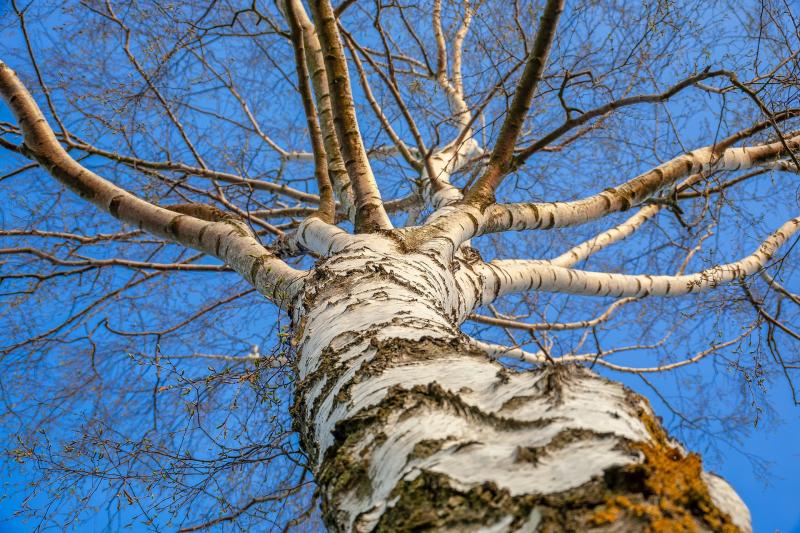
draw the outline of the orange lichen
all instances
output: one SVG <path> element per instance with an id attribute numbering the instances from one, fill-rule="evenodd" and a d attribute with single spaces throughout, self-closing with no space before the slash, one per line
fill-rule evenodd
<path id="1" fill-rule="evenodd" d="M 622 513 L 622 509 L 618 506 L 607 505 L 595 512 L 595 514 L 590 519 L 591 525 L 597 526 L 616 522 L 620 517 Z M 615 498 L 615 503 L 617 503 Z"/>
<path id="2" fill-rule="evenodd" d="M 598 508 L 589 520 L 592 525 L 611 524 L 624 515 L 638 519 L 646 523 L 645 530 L 654 533 L 672 533 L 693 532 L 702 528 L 727 533 L 740 531 L 731 521 L 729 516 L 716 507 L 712 500 L 707 486 L 702 477 L 702 461 L 695 453 L 684 454 L 681 449 L 674 445 L 656 419 L 647 410 L 643 409 L 638 415 L 652 437 L 652 442 L 633 443 L 632 447 L 642 453 L 643 463 L 628 466 L 624 468 L 627 474 L 642 480 L 642 490 L 626 495 L 609 495 L 604 504 Z"/>

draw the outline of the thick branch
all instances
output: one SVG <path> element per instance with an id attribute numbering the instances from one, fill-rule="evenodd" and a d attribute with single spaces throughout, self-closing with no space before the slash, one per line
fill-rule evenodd
<path id="1" fill-rule="evenodd" d="M 323 138 L 312 96 L 306 66 L 306 60 L 302 32 L 293 4 L 289 2 L 286 7 L 286 16 L 290 23 L 292 44 L 295 52 L 295 58 L 299 89 L 306 118 L 314 156 L 315 176 L 320 194 L 320 203 L 316 215 L 327 223 L 333 223 L 335 219 L 335 205 L 332 187 L 328 171 L 328 160 Z"/>
<path id="2" fill-rule="evenodd" d="M 246 224 L 237 220 L 209 221 L 153 205 L 108 181 L 80 165 L 62 148 L 36 103 L 13 71 L 0 61 L 0 91 L 21 126 L 24 138 L 23 149 L 56 179 L 88 201 L 121 221 L 141 228 L 149 232 L 214 256 L 224 261 L 241 274 L 259 290 L 280 305 L 288 305 L 296 292 L 303 273 L 292 268 L 273 256 L 259 243 Z"/>
<path id="3" fill-rule="evenodd" d="M 467 194 L 466 201 L 478 207 L 482 208 L 494 202 L 494 193 L 510 167 L 518 136 L 526 119 L 532 98 L 540 81 L 547 61 L 559 18 L 564 6 L 564 0 L 548 0 L 541 17 L 533 50 L 528 60 L 516 90 L 485 172 Z"/>
<path id="4" fill-rule="evenodd" d="M 331 96 L 334 121 L 337 134 L 356 198 L 356 227 L 358 231 L 371 231 L 391 228 L 391 224 L 383 206 L 379 190 L 370 166 L 357 121 L 345 56 L 338 32 L 335 16 L 329 0 L 314 0 L 311 5 L 317 29 L 317 33 L 324 55 L 325 66 L 328 76 L 328 85 Z"/>
<path id="5" fill-rule="evenodd" d="M 350 221 L 355 222 L 355 208 L 352 188 L 348 172 L 344 162 L 341 149 L 336 132 L 327 75 L 325 68 L 323 51 L 315 28 L 299 0 L 288 0 L 284 3 L 291 6 L 299 24 L 303 31 L 305 57 L 316 101 L 316 106 L 323 138 L 326 154 L 328 158 L 328 168 L 335 195 Z"/>
<path id="6" fill-rule="evenodd" d="M 507 230 L 540 229 L 573 226 L 596 220 L 614 212 L 624 211 L 643 202 L 661 190 L 673 185 L 676 181 L 693 173 L 746 169 L 784 156 L 789 152 L 782 141 L 750 147 L 719 149 L 719 145 L 702 148 L 679 156 L 617 187 L 608 189 L 591 197 L 570 202 L 495 204 L 486 209 L 486 218 L 478 233 L 483 234 Z M 791 150 L 797 150 L 800 145 L 800 134 L 785 140 Z"/>
<path id="7" fill-rule="evenodd" d="M 640 208 L 638 212 L 623 222 L 573 247 L 568 251 L 549 261 L 553 265 L 565 267 L 570 267 L 609 246 L 625 239 L 643 226 L 646 222 L 654 217 L 664 208 L 664 204 L 651 204 Z M 676 188 L 676 194 L 707 178 L 710 173 L 700 172 L 690 176 L 679 184 Z"/>

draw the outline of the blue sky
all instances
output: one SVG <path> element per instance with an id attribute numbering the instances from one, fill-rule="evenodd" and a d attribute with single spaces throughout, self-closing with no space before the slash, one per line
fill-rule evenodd
<path id="1" fill-rule="evenodd" d="M 761 425 L 753 430 L 734 448 L 722 442 L 717 442 L 721 457 L 707 456 L 705 465 L 726 478 L 740 494 L 751 510 L 755 531 L 778 531 L 785 533 L 800 532 L 800 507 L 797 503 L 800 492 L 800 410 L 792 405 L 787 385 L 779 380 L 771 382 L 764 396 L 775 407 L 780 423 Z M 0 500 L 0 532 L 21 532 L 31 530 L 33 524 L 12 516 L 21 503 L 23 496 L 5 494 Z M 659 398 L 636 377 L 613 375 L 636 390 L 646 395 L 653 404 L 657 412 L 663 416 L 668 427 L 674 427 L 677 423 Z M 668 401 L 680 397 L 685 384 L 671 376 L 656 376 L 651 378 Z M 258 320 L 237 334 L 246 340 L 246 344 L 258 343 L 259 328 L 263 329 L 263 324 L 275 322 L 274 312 L 265 310 Z M 783 205 L 767 214 L 767 227 L 792 215 Z M 721 369 L 710 359 L 698 366 L 699 373 L 710 380 Z M 765 477 L 758 476 L 745 453 L 755 456 L 767 462 L 768 468 Z M 95 522 L 81 526 L 80 530 L 102 531 L 108 527 L 106 516 L 99 516 Z M 7 479 L 0 479 L 0 493 L 4 492 L 5 483 L 24 485 L 28 479 L 18 472 Z M 0 206 L 3 224 L 13 227 L 14 207 Z M 124 511 L 112 525 L 112 530 L 124 526 L 128 517 L 136 513 Z M 0 168 L 11 163 L 11 158 L 0 151 Z M 0 105 L 0 120 L 12 120 L 6 108 Z M 135 520 L 130 530 L 135 531 L 150 530 Z M 9 428 L 0 428 L 0 438 L 9 438 Z M 650 243 L 646 240 L 632 245 L 645 249 Z M 743 237 L 749 247 L 754 242 L 752 234 Z M 196 303 L 202 299 L 202 293 L 190 298 Z M 729 233 L 725 237 L 734 241 L 739 236 Z M 719 402 L 730 402 L 730 397 L 719 397 Z M 696 444 L 690 435 L 688 444 L 691 448 Z M 115 228 L 114 222 L 106 222 L 111 231 Z M 49 185 L 47 181 L 41 181 L 45 191 Z M 0 199 L 5 194 L 0 183 Z M 25 188 L 16 181 L 13 186 Z"/>

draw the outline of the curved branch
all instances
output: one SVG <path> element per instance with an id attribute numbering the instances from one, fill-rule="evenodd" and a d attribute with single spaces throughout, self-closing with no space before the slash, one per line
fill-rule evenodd
<path id="1" fill-rule="evenodd" d="M 432 11 L 434 33 L 437 45 L 437 67 L 436 78 L 439 85 L 444 90 L 453 111 L 457 117 L 457 122 L 461 128 L 467 128 L 471 118 L 468 114 L 469 110 L 464 97 L 462 67 L 463 43 L 471 24 L 474 9 L 470 4 L 469 0 L 464 0 L 465 13 L 462 22 L 457 31 L 453 40 L 453 46 L 452 81 L 448 78 L 447 59 L 447 46 L 441 22 L 441 0 L 435 0 Z"/>
<path id="2" fill-rule="evenodd" d="M 696 84 L 701 81 L 714 77 L 727 76 L 727 71 L 714 71 L 710 72 L 704 72 L 687 78 L 660 93 L 639 95 L 618 99 L 588 111 L 577 117 L 568 119 L 557 128 L 520 151 L 514 158 L 513 168 L 518 168 L 533 154 L 543 149 L 551 143 L 571 130 L 584 124 L 596 118 L 601 117 L 611 112 L 624 107 L 645 103 L 657 103 L 666 101 L 683 90 Z"/>
<path id="3" fill-rule="evenodd" d="M 483 151 L 473 136 L 472 127 L 473 116 L 466 102 L 463 90 L 462 58 L 464 41 L 470 26 L 474 9 L 468 0 L 464 0 L 465 11 L 463 20 L 456 33 L 454 40 L 452 81 L 448 78 L 447 59 L 447 48 L 441 21 L 441 0 L 437 0 L 432 9 L 434 33 L 437 45 L 437 67 L 436 80 L 445 93 L 460 130 L 459 135 L 450 143 L 427 158 L 425 168 L 422 169 L 421 179 L 423 196 L 428 200 L 435 212 L 429 220 L 438 216 L 437 211 L 444 207 L 454 204 L 463 198 L 462 192 L 451 183 L 451 176 L 466 165 L 469 161 L 483 155 Z"/>
<path id="4" fill-rule="evenodd" d="M 483 150 L 472 136 L 460 142 L 455 141 L 436 152 L 428 158 L 427 163 L 421 174 L 422 188 L 423 195 L 435 210 L 454 204 L 462 199 L 463 195 L 460 189 L 451 183 L 451 176 L 463 168 L 473 160 L 483 154 Z"/>
<path id="5" fill-rule="evenodd" d="M 123 222 L 137 226 L 149 232 L 203 252 L 223 260 L 255 286 L 258 290 L 281 306 L 288 305 L 299 289 L 299 282 L 305 273 L 290 267 L 267 251 L 244 222 L 231 217 L 210 221 L 156 206 L 141 199 L 92 172 L 79 164 L 63 149 L 34 100 L 14 72 L 4 63 L 0 61 L 0 92 L 22 128 L 24 140 L 23 149 L 55 178 L 80 196 Z"/>

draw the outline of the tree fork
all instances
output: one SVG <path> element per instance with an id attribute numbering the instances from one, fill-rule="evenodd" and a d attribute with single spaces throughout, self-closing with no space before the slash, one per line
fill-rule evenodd
<path id="1" fill-rule="evenodd" d="M 471 302 L 455 295 L 467 294 L 465 282 L 427 256 L 412 251 L 386 261 L 397 245 L 385 237 L 365 237 L 319 265 L 296 308 L 294 342 L 298 349 L 294 424 L 315 471 L 322 498 L 324 520 L 332 531 L 478 530 L 517 531 L 750 531 L 749 512 L 733 490 L 719 477 L 703 472 L 700 459 L 669 438 L 645 398 L 580 366 L 549 365 L 527 372 L 514 372 L 493 361 L 458 330 L 458 323 Z M 456 271 L 470 271 L 468 263 Z"/>

